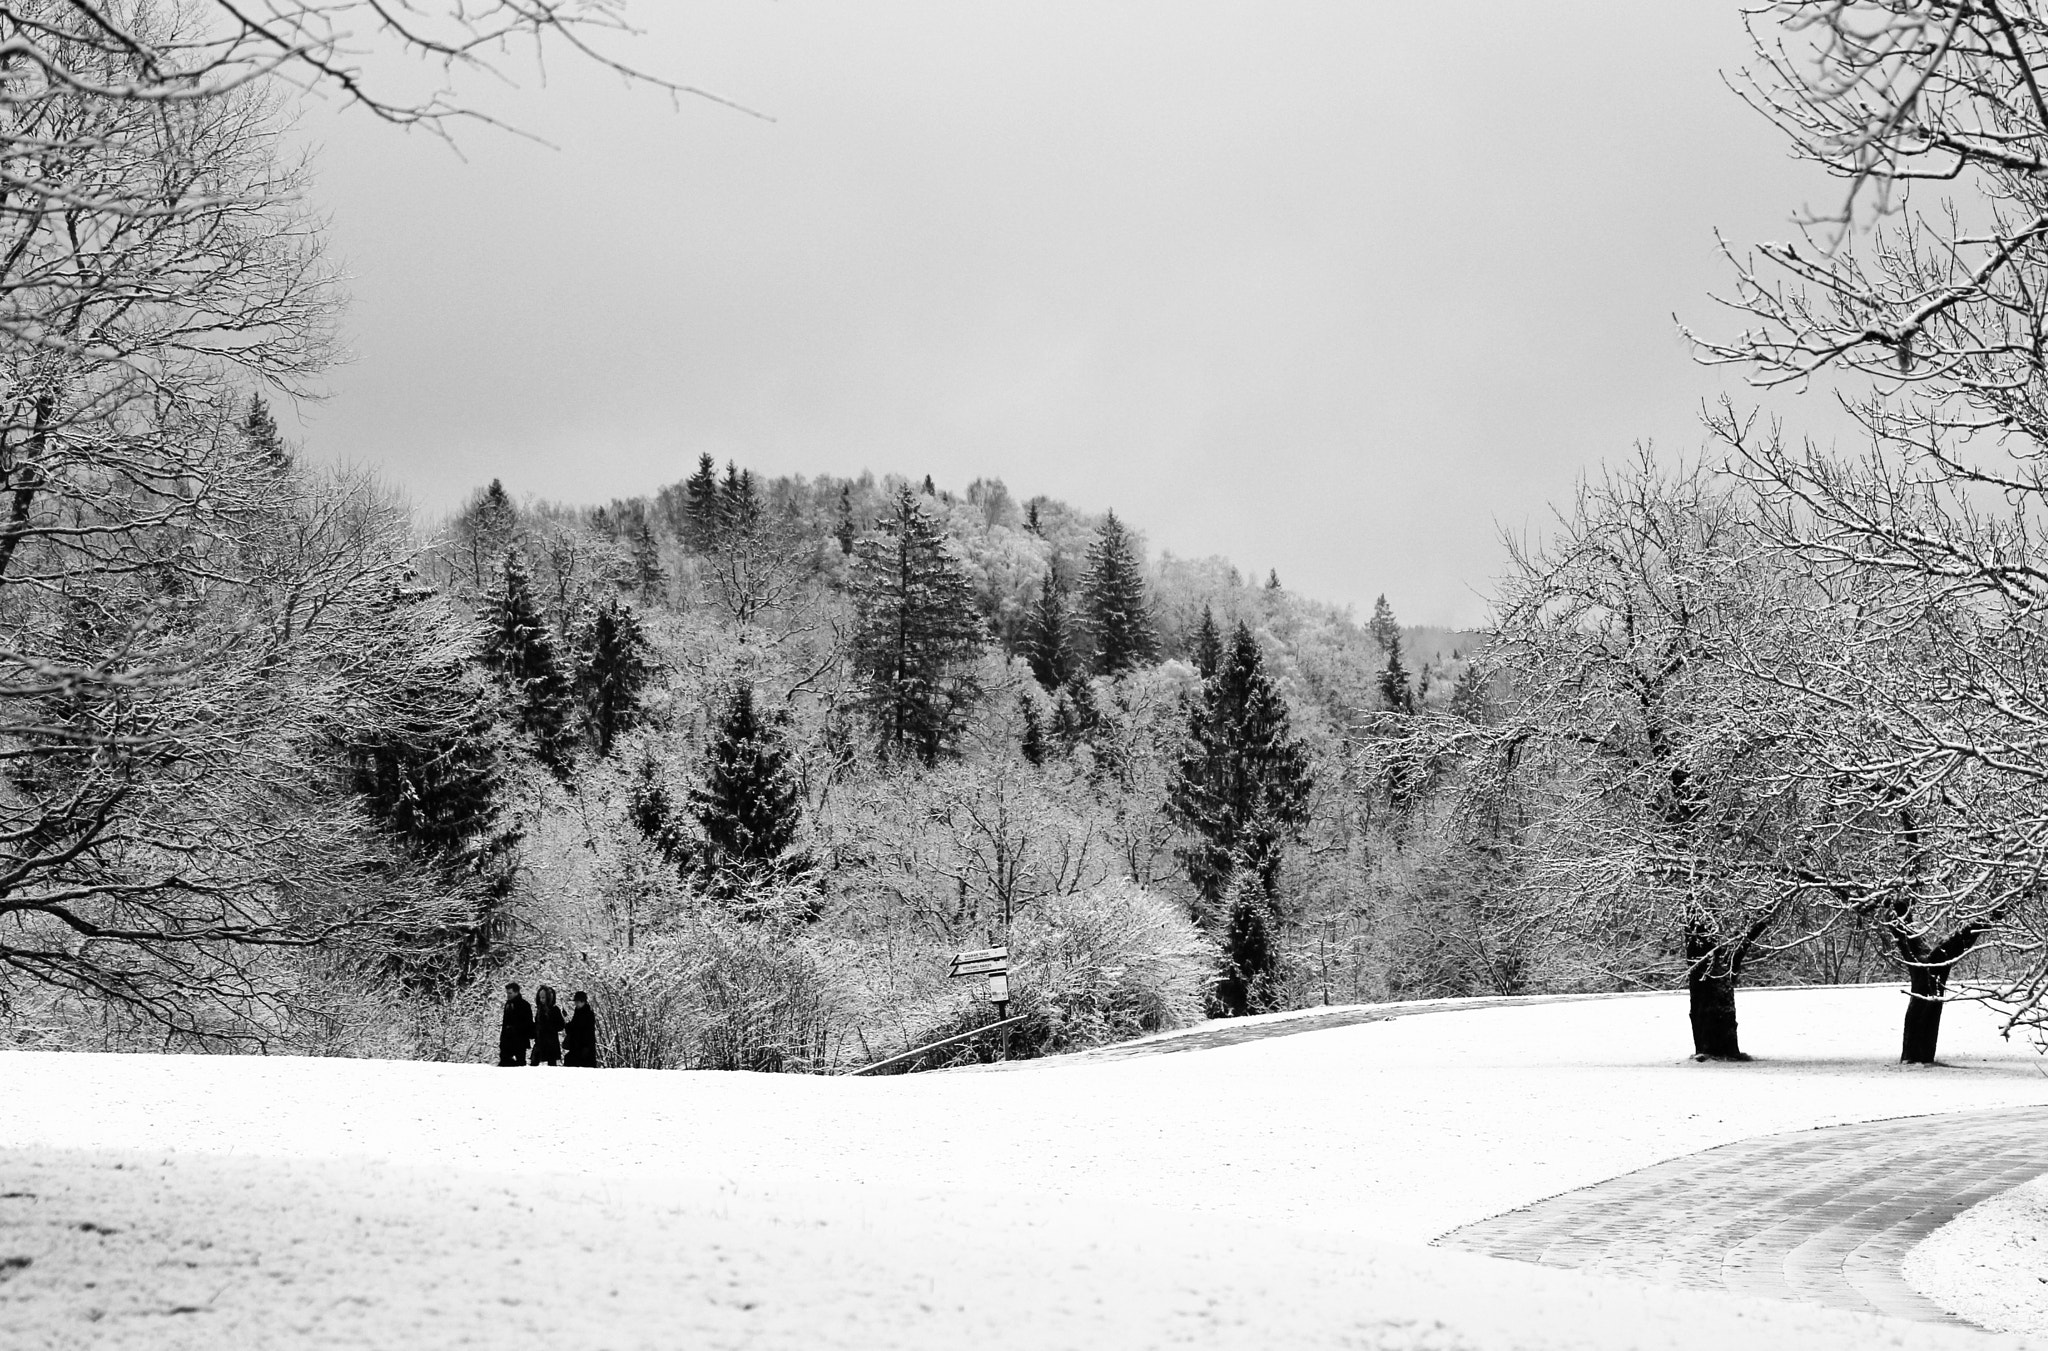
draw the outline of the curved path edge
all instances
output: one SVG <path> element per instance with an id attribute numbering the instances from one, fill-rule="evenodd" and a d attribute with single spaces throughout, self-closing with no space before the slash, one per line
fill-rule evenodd
<path id="1" fill-rule="evenodd" d="M 1434 1243 L 1484 1255 L 1685 1288 L 1760 1296 L 1933 1323 L 1968 1324 L 1913 1290 L 1901 1272 L 1906 1254 L 1925 1236 L 1977 1203 L 2048 1172 L 2048 1105 L 1888 1119 L 1755 1137 L 1654 1165 L 1452 1230 Z"/>

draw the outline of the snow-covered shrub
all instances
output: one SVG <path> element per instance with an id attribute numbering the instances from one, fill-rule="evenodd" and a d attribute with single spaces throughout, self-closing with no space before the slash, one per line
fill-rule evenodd
<path id="1" fill-rule="evenodd" d="M 848 1019 L 829 951 L 807 936 L 779 926 L 718 920 L 701 922 L 645 941 L 632 950 L 593 954 L 575 968 L 575 988 L 588 992 L 598 1018 L 600 1063 L 612 1067 L 782 1071 L 810 1071 L 828 1066 Z"/>
<path id="2" fill-rule="evenodd" d="M 1216 972 L 1216 948 L 1174 904 L 1127 881 L 1117 879 L 1080 893 L 1045 899 L 1013 928 L 1013 1011 L 1027 1019 L 1011 1042 L 1013 1053 L 1047 1054 L 1081 1049 L 1174 1028 L 1199 1020 Z"/>
<path id="3" fill-rule="evenodd" d="M 687 946 L 674 938 L 665 936 L 647 940 L 633 949 L 594 954 L 577 971 L 574 988 L 586 991 L 597 1014 L 599 1064 L 607 1067 L 655 1069 L 687 1068 L 695 1023 L 689 1008 L 695 966 Z"/>

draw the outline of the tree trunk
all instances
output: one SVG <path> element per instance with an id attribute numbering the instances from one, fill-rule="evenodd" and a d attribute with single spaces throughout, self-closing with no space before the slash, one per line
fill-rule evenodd
<path id="1" fill-rule="evenodd" d="M 1746 1060 L 1739 1047 L 1735 995 L 1737 977 L 1733 974 L 1712 975 L 1705 972 L 1701 963 L 1689 974 L 1690 1020 L 1697 1059 Z"/>
<path id="2" fill-rule="evenodd" d="M 1948 968 L 1908 967 L 1910 995 L 1903 1028 L 1901 1061 L 1910 1064 L 1935 1064 Z"/>

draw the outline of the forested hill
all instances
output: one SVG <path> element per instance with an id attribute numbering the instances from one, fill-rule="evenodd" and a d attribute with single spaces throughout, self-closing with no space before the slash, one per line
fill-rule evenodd
<path id="1" fill-rule="evenodd" d="M 476 586 L 514 534 L 532 534 L 536 566 L 551 572 L 566 566 L 572 575 L 554 579 L 554 593 L 562 598 L 627 582 L 647 603 L 684 609 L 703 604 L 744 620 L 769 611 L 807 579 L 840 586 L 853 540 L 873 527 L 898 489 L 913 488 L 953 542 L 988 634 L 1008 653 L 1022 657 L 1030 649 L 1034 613 L 1043 638 L 1049 581 L 1072 607 L 1105 520 L 1043 495 L 1019 499 L 1000 478 L 974 480 L 960 493 L 935 485 L 929 477 L 759 477 L 729 461 L 722 470 L 705 455 L 692 476 L 644 495 L 598 505 L 531 502 L 516 506 L 495 481 L 445 524 L 445 533 L 461 563 L 447 580 Z M 1305 669 L 1331 676 L 1337 666 L 1371 669 L 1370 690 L 1354 699 L 1353 708 L 1386 707 L 1392 695 L 1376 693 L 1396 632 L 1405 674 L 1418 704 L 1446 705 L 1457 676 L 1485 636 L 1475 631 L 1399 624 L 1385 596 L 1368 621 L 1287 588 L 1274 572 L 1249 576 L 1226 558 L 1147 554 L 1141 522 L 1117 518 L 1139 562 L 1161 657 L 1184 660 L 1204 606 L 1212 607 L 1219 623 L 1251 619 L 1283 661 L 1311 648 Z M 724 524 L 738 517 L 750 523 L 746 558 L 732 558 Z"/>

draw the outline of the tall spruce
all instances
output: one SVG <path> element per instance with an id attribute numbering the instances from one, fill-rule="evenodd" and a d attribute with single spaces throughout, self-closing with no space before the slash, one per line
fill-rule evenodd
<path id="1" fill-rule="evenodd" d="M 639 619 L 630 607 L 614 596 L 584 610 L 573 634 L 576 664 L 576 696 L 599 758 L 608 757 L 619 734 L 631 726 L 638 714 L 640 695 L 654 672 L 649 660 L 651 649 Z"/>
<path id="2" fill-rule="evenodd" d="M 1306 746 L 1293 736 L 1285 704 L 1266 675 L 1258 642 L 1248 627 L 1240 622 L 1197 699 L 1190 703 L 1187 743 L 1168 784 L 1168 812 L 1193 838 L 1178 854 L 1201 899 L 1199 918 L 1221 928 L 1224 963 L 1213 1001 L 1218 1014 L 1236 1016 L 1266 1008 L 1278 967 L 1273 934 L 1278 910 L 1278 874 L 1282 847 L 1307 822 L 1312 779 Z"/>
<path id="3" fill-rule="evenodd" d="M 469 582 L 474 594 L 484 591 L 488 574 L 496 568 L 506 549 L 513 544 L 518 532 L 518 512 L 499 479 L 493 479 L 488 486 L 473 496 L 456 518 L 453 531 L 458 546 L 469 563 Z"/>
<path id="4" fill-rule="evenodd" d="M 701 882 L 708 893 L 734 903 L 743 916 L 756 917 L 748 904 L 765 888 L 806 879 L 812 862 L 799 845 L 803 805 L 801 792 L 791 766 L 780 719 L 760 716 L 751 688 L 743 683 L 735 689 L 714 726 L 704 782 L 690 794 L 690 808 L 704 840 L 699 861 Z"/>
<path id="5" fill-rule="evenodd" d="M 884 755 L 912 756 L 929 766 L 954 749 L 980 688 L 974 665 L 986 642 L 986 631 L 976 613 L 973 591 L 943 532 L 916 491 L 906 486 L 898 490 L 873 533 L 858 540 L 849 588 L 857 615 L 852 647 L 853 666 L 865 686 L 864 705 Z"/>
<path id="6" fill-rule="evenodd" d="M 511 691 L 515 726 L 528 737 L 539 760 L 558 771 L 566 771 L 572 747 L 571 720 L 573 705 L 569 680 L 557 653 L 553 636 L 536 601 L 522 552 L 516 547 L 505 552 L 498 590 L 485 599 L 483 663 L 502 677 Z"/>
<path id="7" fill-rule="evenodd" d="M 839 497 L 834 535 L 840 546 L 842 555 L 851 555 L 857 533 L 851 497 L 851 484 L 842 484 Z"/>
<path id="8" fill-rule="evenodd" d="M 1222 646 L 1221 635 L 1210 606 L 1205 605 L 1191 645 L 1191 655 L 1197 672 L 1205 681 L 1215 675 L 1222 661 Z"/>
<path id="9" fill-rule="evenodd" d="M 291 459 L 279 428 L 264 399 L 259 393 L 251 396 L 248 412 L 240 425 L 240 430 L 251 449 L 269 466 L 280 469 L 289 467 Z"/>
<path id="10" fill-rule="evenodd" d="M 718 538 L 725 538 L 750 534 L 760 525 L 762 512 L 761 505 L 750 470 L 741 470 L 729 460 L 723 481 L 719 484 L 716 517 Z"/>
<path id="11" fill-rule="evenodd" d="M 1115 677 L 1157 660 L 1158 644 L 1151 620 L 1135 542 L 1111 510 L 1087 553 L 1088 567 L 1082 582 L 1082 605 L 1094 638 L 1096 672 Z"/>
<path id="12" fill-rule="evenodd" d="M 1049 566 L 1042 580 L 1039 595 L 1026 614 L 1023 637 L 1023 652 L 1036 681 L 1047 690 L 1059 690 L 1081 673 L 1082 658 L 1068 589 L 1055 562 Z"/>
<path id="13" fill-rule="evenodd" d="M 1280 843 L 1293 837 L 1307 820 L 1312 780 L 1307 747 L 1293 735 L 1286 705 L 1264 671 L 1260 646 L 1248 626 L 1238 623 L 1214 673 L 1190 703 L 1187 742 L 1168 782 L 1169 814 L 1194 838 L 1179 854 L 1202 901 L 1203 918 L 1214 920 L 1242 864 L 1258 871 L 1255 888 L 1270 899 L 1277 876 Z"/>
<path id="14" fill-rule="evenodd" d="M 719 484 L 715 462 L 710 454 L 702 453 L 699 458 L 696 468 L 685 484 L 684 505 L 689 527 L 684 541 L 695 551 L 702 552 L 710 548 L 717 535 L 720 515 L 720 501 Z"/>

